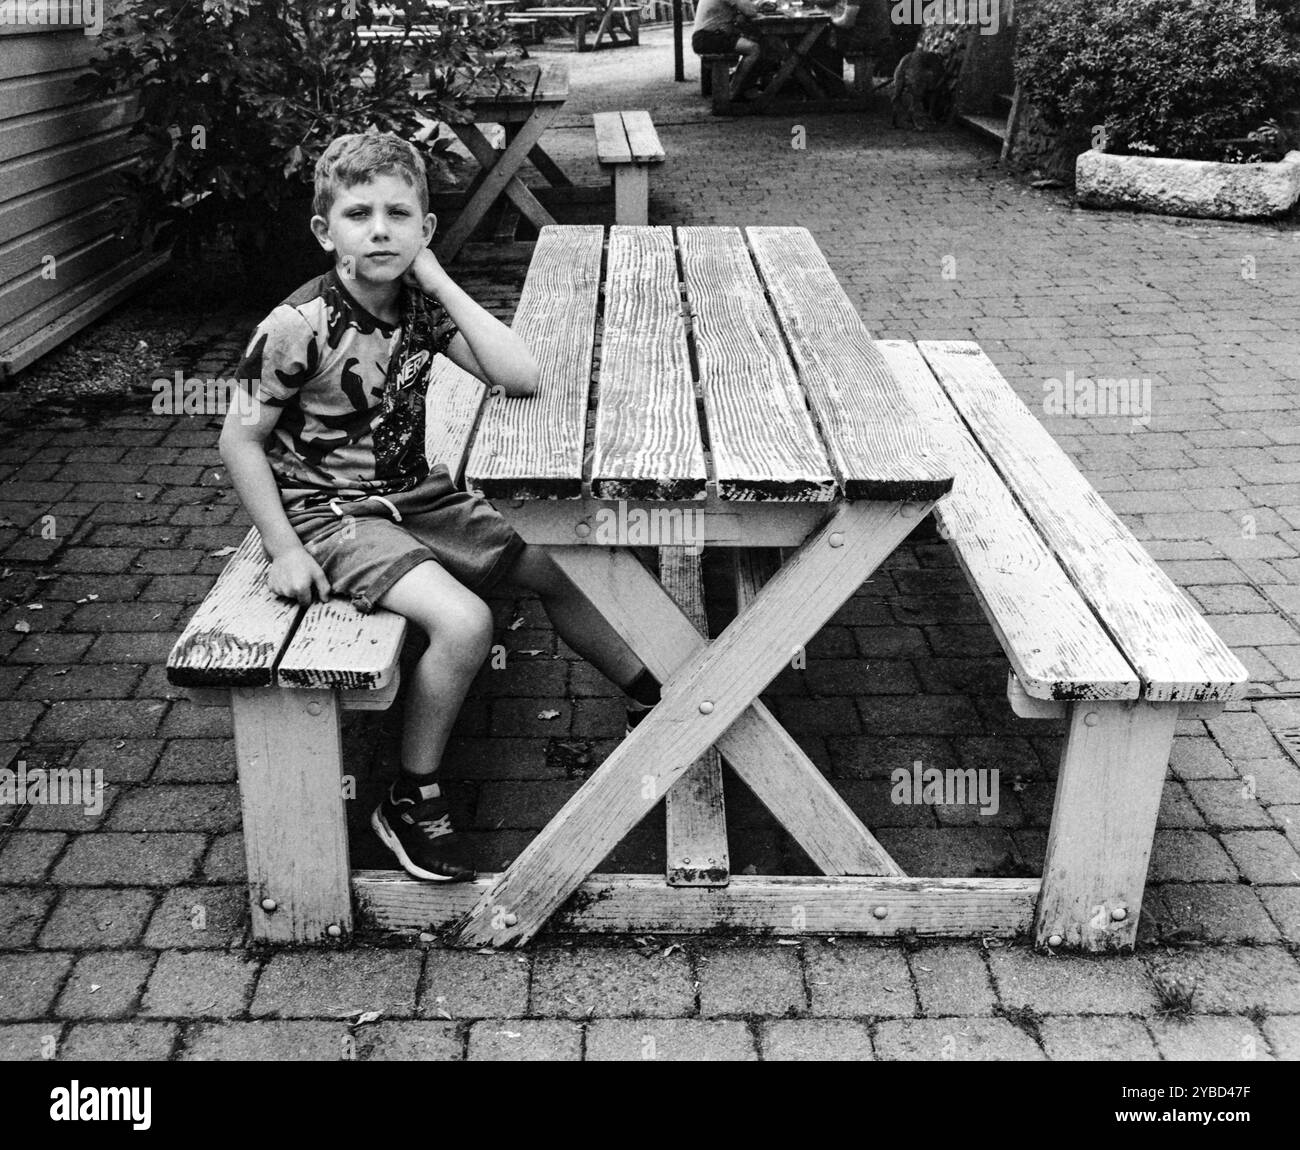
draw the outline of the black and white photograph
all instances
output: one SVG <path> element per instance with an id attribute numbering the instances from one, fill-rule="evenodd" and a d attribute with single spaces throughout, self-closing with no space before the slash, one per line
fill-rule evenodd
<path id="1" fill-rule="evenodd" d="M 364 1062 L 395 1063 L 402 1094 L 426 1061 L 855 1061 L 899 1064 L 873 1083 L 941 1124 L 999 1098 L 1009 1081 L 968 1065 L 915 1080 L 901 1063 L 1089 1063 L 1033 1073 L 1013 1103 L 1041 1129 L 1260 1126 L 1290 1108 L 1273 1065 L 1300 1057 L 1300 0 L 0 0 L 0 1056 L 25 1083 L 0 1123 L 16 1135 L 190 1132 L 219 1089 L 212 1135 L 255 1121 L 265 1061 L 331 1064 L 292 1076 L 301 1131 L 344 1132 L 331 1098 Z M 216 1078 L 167 1063 L 225 1062 Z"/>

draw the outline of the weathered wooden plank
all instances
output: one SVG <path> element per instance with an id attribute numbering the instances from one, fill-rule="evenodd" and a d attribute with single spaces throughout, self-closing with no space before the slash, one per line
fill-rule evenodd
<path id="1" fill-rule="evenodd" d="M 57 260 L 54 278 L 44 278 L 38 268 L 0 287 L 0 325 L 8 325 L 28 312 L 102 270 L 128 258 L 136 253 L 138 247 L 130 240 L 113 232 L 108 232 Z"/>
<path id="2" fill-rule="evenodd" d="M 613 168 L 614 218 L 616 224 L 634 226 L 648 226 L 648 166 L 628 164 Z"/>
<path id="3" fill-rule="evenodd" d="M 1146 875 L 1178 712 L 1177 705 L 1140 700 L 1128 703 L 1074 703 L 1062 755 L 1043 871 L 1042 892 L 1035 927 L 1038 944 L 1098 950 L 1132 947 L 1136 937 Z"/>
<path id="4" fill-rule="evenodd" d="M 807 229 L 795 227 L 751 227 L 746 234 L 831 460 L 847 498 L 897 500 L 937 499 L 950 489 L 953 477 L 906 392 L 877 351 L 867 331 Z"/>
<path id="5" fill-rule="evenodd" d="M 85 99 L 85 92 L 77 83 L 78 77 L 84 74 L 84 69 L 77 68 L 29 76 L 0 79 L 0 119 L 7 119 L 78 103 Z"/>
<path id="6" fill-rule="evenodd" d="M 528 941 L 558 907 L 708 746 L 715 744 L 787 661 L 789 650 L 807 641 L 891 552 L 911 528 L 896 505 L 845 504 L 766 587 L 754 604 L 699 656 L 665 682 L 661 699 L 627 740 L 619 745 L 479 902 L 458 933 L 462 941 L 512 945 Z"/>
<path id="7" fill-rule="evenodd" d="M 6 283 L 33 271 L 40 273 L 44 268 L 53 266 L 57 275 L 60 258 L 106 234 L 115 233 L 122 220 L 123 207 L 121 199 L 104 200 L 101 193 L 101 199 L 80 211 L 35 230 L 0 248 L 0 283 Z M 56 262 L 52 265 L 46 262 L 46 257 L 54 257 Z"/>
<path id="8" fill-rule="evenodd" d="M 45 110 L 29 115 L 0 121 L 0 163 L 7 164 L 19 157 L 80 141 L 89 136 L 131 124 L 138 114 L 138 97 L 111 97 L 98 101 Z"/>
<path id="9" fill-rule="evenodd" d="M 876 347 L 907 393 L 919 419 L 927 428 L 944 465 L 955 478 L 953 489 L 936 507 L 935 516 L 940 533 L 949 542 L 1025 691 L 1036 699 L 1105 698 L 1138 698 L 1141 685 L 1137 674 L 1120 653 L 963 424 L 916 347 L 907 341 L 878 341 Z"/>
<path id="10" fill-rule="evenodd" d="M 446 464 L 453 481 L 460 482 L 474 428 L 487 393 L 484 383 L 442 355 L 435 357 L 426 396 L 426 422 L 425 455 L 431 467 L 439 463 Z"/>
<path id="11" fill-rule="evenodd" d="M 721 761 L 716 748 L 710 747 L 666 794 L 666 880 L 671 886 L 725 885 L 730 873 Z M 662 547 L 658 551 L 660 583 L 702 636 L 708 636 L 699 553 L 694 548 Z"/>
<path id="12" fill-rule="evenodd" d="M 760 701 L 754 701 L 715 743 L 731 767 L 792 836 L 818 868 L 825 874 L 902 874 L 900 870 L 805 753 Z M 606 618 L 660 682 L 666 682 L 686 661 L 703 650 L 703 639 L 664 590 L 630 553 L 616 549 L 552 548 L 551 555 L 589 601 Z"/>
<path id="13" fill-rule="evenodd" d="M 676 500 L 704 498 L 706 473 L 676 271 L 676 257 L 670 228 L 612 228 L 609 243 L 598 403 L 594 434 L 591 484 L 593 496 L 614 499 Z"/>
<path id="14" fill-rule="evenodd" d="M 664 151 L 648 111 L 642 110 L 632 110 L 621 113 L 623 124 L 626 134 L 627 144 L 633 160 L 638 163 L 658 163 L 665 159 Z"/>
<path id="15" fill-rule="evenodd" d="M 1205 701 L 1242 697 L 1248 686 L 1248 672 L 1072 463 L 974 342 L 922 341 L 919 346 L 956 408 L 1055 556 L 1143 680 L 1143 697 L 1150 700 Z"/>
<path id="16" fill-rule="evenodd" d="M 346 600 L 333 598 L 325 602 L 315 602 L 305 610 L 294 635 L 277 666 L 277 680 L 280 685 L 302 688 L 380 689 L 386 686 L 396 672 L 406 630 L 406 619 L 381 609 L 365 616 Z"/>
<path id="17" fill-rule="evenodd" d="M 644 501 L 605 501 L 588 498 L 550 501 L 499 501 L 498 506 L 526 541 L 555 545 L 610 546 L 623 539 L 629 545 L 746 546 L 795 547 L 828 515 L 829 504 L 770 502 L 739 505 L 710 494 L 704 500 L 670 506 Z"/>
<path id="18" fill-rule="evenodd" d="M 288 642 L 292 628 L 303 608 L 295 602 L 274 596 L 265 585 L 269 562 L 256 529 L 251 529 L 174 645 L 167 662 L 168 681 L 179 686 L 227 686 L 256 687 L 272 685 L 275 662 Z"/>
<path id="19" fill-rule="evenodd" d="M 686 294 L 693 317 L 694 337 L 715 475 L 721 497 L 736 500 L 830 501 L 835 495 L 835 479 L 817 436 L 776 323 L 738 229 L 686 227 L 677 229 Z"/>
<path id="20" fill-rule="evenodd" d="M 621 114 L 617 112 L 602 112 L 592 114 L 596 138 L 598 162 L 602 164 L 630 163 L 633 157 L 629 145 Z"/>
<path id="21" fill-rule="evenodd" d="M 550 921 L 551 930 L 562 931 L 674 934 L 712 931 L 747 932 L 786 937 L 860 934 L 886 937 L 895 935 L 1013 937 L 1029 931 L 1040 886 L 1038 879 L 1013 878 L 775 877 L 734 875 L 726 888 L 668 887 L 659 875 L 595 874 L 582 883 Z M 352 874 L 358 913 L 366 923 L 383 929 L 423 929 L 449 926 L 463 917 L 500 877 L 487 874 L 468 884 L 425 884 L 408 878 L 402 871 L 361 871 Z"/>
<path id="22" fill-rule="evenodd" d="M 104 166 L 117 163 L 126 156 L 139 149 L 129 136 L 129 128 L 121 128 L 103 134 L 23 157 L 11 162 L 5 171 L 4 194 L 10 200 Z"/>
<path id="23" fill-rule="evenodd" d="M 341 729 L 336 695 L 329 691 L 290 691 L 240 688 L 231 692 L 253 936 L 260 941 L 306 943 L 351 934 L 350 872 L 342 781 Z"/>
<path id="24" fill-rule="evenodd" d="M 118 194 L 117 173 L 128 165 L 129 160 L 121 160 L 115 164 L 86 173 L 73 180 L 61 182 L 0 204 L 0 244 L 7 244 L 29 232 Z"/>
<path id="25" fill-rule="evenodd" d="M 491 497 L 569 498 L 581 494 L 586 405 L 591 382 L 592 356 L 604 228 L 598 226 L 544 227 L 539 237 L 512 326 L 530 347 L 540 367 L 540 384 L 535 396 L 524 398 L 495 397 L 486 407 L 467 468 L 470 485 Z"/>
<path id="26" fill-rule="evenodd" d="M 98 47 L 94 37 L 86 37 L 80 29 L 63 32 L 45 32 L 28 35 L 16 35 L 5 43 L 1 69 L 6 77 L 18 77 L 65 69 L 86 67 Z"/>

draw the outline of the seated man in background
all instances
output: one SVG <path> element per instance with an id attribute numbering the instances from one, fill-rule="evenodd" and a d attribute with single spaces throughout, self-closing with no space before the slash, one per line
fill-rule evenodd
<path id="1" fill-rule="evenodd" d="M 725 54 L 738 53 L 742 58 L 738 70 L 748 74 L 757 62 L 761 52 L 760 44 L 741 33 L 740 22 L 742 17 L 755 17 L 759 11 L 758 5 L 751 0 L 701 0 L 697 3 L 691 38 L 691 48 L 698 55 Z"/>

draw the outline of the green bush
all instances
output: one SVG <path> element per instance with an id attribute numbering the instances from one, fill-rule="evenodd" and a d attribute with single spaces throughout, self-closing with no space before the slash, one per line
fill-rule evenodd
<path id="1" fill-rule="evenodd" d="M 1096 146 L 1110 152 L 1185 158 L 1243 160 L 1267 158 L 1265 144 L 1255 149 L 1242 143 L 1300 96 L 1300 36 L 1288 30 L 1297 24 L 1289 7 L 1290 24 L 1261 0 L 1253 17 L 1239 0 L 1037 0 L 1018 26 L 1016 72 L 1023 94 L 1051 121 L 1069 130 L 1090 129 Z M 1286 146 L 1284 137 L 1264 134 L 1274 150 Z"/>
<path id="2" fill-rule="evenodd" d="M 144 149 L 125 175 L 140 231 L 159 244 L 181 236 L 197 245 L 233 232 L 240 250 L 264 253 L 290 229 L 306 234 L 306 218 L 298 218 L 311 190 L 315 163 L 334 136 L 373 128 L 394 132 L 417 144 L 428 165 L 432 184 L 447 183 L 452 173 L 449 133 L 430 130 L 429 122 L 465 119 L 459 94 L 475 77 L 502 67 L 496 51 L 508 42 L 508 24 L 484 12 L 470 13 L 466 24 L 447 22 L 421 0 L 397 0 L 405 15 L 403 34 L 369 41 L 360 34 L 372 12 L 361 0 L 340 0 L 334 12 L 327 0 L 129 0 L 105 28 L 101 54 L 83 82 L 91 95 L 138 91 L 141 112 L 133 128 Z M 410 35 L 414 24 L 440 25 L 438 36 Z"/>

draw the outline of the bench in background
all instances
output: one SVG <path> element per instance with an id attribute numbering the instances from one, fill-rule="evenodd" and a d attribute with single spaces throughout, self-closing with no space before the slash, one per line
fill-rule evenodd
<path id="1" fill-rule="evenodd" d="M 615 205 L 615 224 L 643 225 L 648 223 L 648 183 L 650 167 L 664 162 L 665 154 L 648 112 L 644 111 L 593 113 L 599 165 L 611 173 Z"/>

